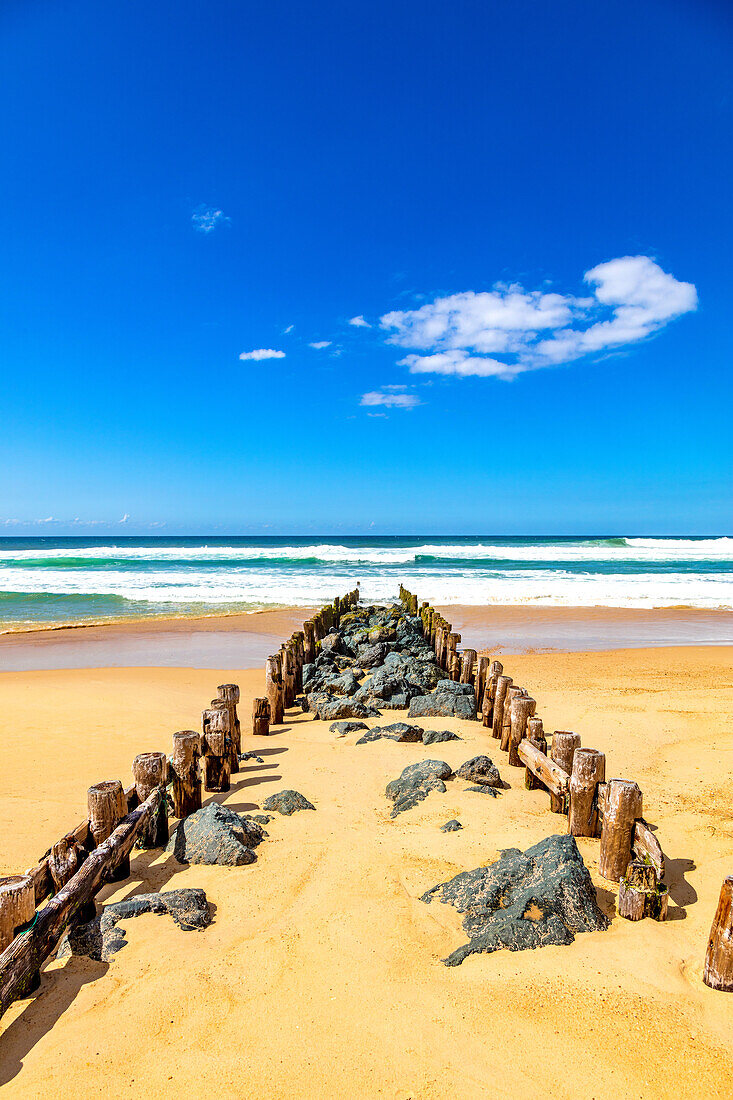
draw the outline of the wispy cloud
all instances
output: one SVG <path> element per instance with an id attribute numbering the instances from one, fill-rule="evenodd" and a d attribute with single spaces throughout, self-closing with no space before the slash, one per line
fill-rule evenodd
<path id="1" fill-rule="evenodd" d="M 390 343 L 412 350 L 398 363 L 416 374 L 432 373 L 461 376 L 493 376 L 507 380 L 523 372 L 577 360 L 583 356 L 629 346 L 658 332 L 672 320 L 697 308 L 697 291 L 692 283 L 679 281 L 647 256 L 626 256 L 603 263 L 585 272 L 584 281 L 592 290 L 591 296 L 573 296 L 539 290 L 528 291 L 518 284 L 495 284 L 491 291 L 468 291 L 434 299 L 417 309 L 386 313 L 379 321 Z"/>
<path id="2" fill-rule="evenodd" d="M 422 404 L 416 395 L 404 393 L 386 392 L 389 387 L 385 387 L 380 391 L 371 391 L 362 395 L 360 403 L 363 406 L 382 406 L 394 408 L 410 409 Z"/>
<path id="3" fill-rule="evenodd" d="M 280 359 L 285 358 L 286 354 L 284 351 L 272 349 L 261 348 L 246 352 L 240 353 L 239 360 L 252 360 L 256 361 L 272 359 Z"/>
<path id="4" fill-rule="evenodd" d="M 291 323 L 283 330 L 283 334 L 287 335 L 293 332 L 295 328 L 295 325 Z"/>
<path id="5" fill-rule="evenodd" d="M 370 328 L 372 327 L 365 319 L 363 315 L 359 315 L 352 318 L 348 321 L 348 324 L 355 327 Z"/>
<path id="6" fill-rule="evenodd" d="M 327 348 L 331 346 L 332 341 L 326 340 L 321 340 L 323 341 L 310 342 L 309 347 L 313 349 L 319 350 Z"/>
<path id="7" fill-rule="evenodd" d="M 222 210 L 205 206 L 200 206 L 193 213 L 191 219 L 193 227 L 199 232 L 207 234 L 211 232 L 219 226 L 230 222 L 229 218 L 225 216 Z"/>

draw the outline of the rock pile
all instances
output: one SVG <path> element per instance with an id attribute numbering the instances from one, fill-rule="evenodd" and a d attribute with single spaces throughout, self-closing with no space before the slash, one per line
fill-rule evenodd
<path id="1" fill-rule="evenodd" d="M 442 961 L 449 966 L 459 965 L 469 954 L 495 951 L 503 948 L 516 951 L 552 945 L 566 945 L 572 942 L 576 933 L 606 930 L 610 923 L 598 906 L 595 889 L 573 836 L 549 836 L 523 852 L 517 849 L 506 849 L 494 864 L 463 873 L 428 890 L 421 900 L 429 904 L 435 896 L 464 914 L 463 926 L 470 940 Z"/>

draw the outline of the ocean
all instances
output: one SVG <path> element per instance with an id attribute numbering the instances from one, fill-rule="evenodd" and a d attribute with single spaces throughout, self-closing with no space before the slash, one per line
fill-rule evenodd
<path id="1" fill-rule="evenodd" d="M 359 585 L 363 598 L 374 601 L 395 599 L 400 582 L 434 604 L 521 605 L 526 607 L 733 608 L 733 538 L 612 537 L 606 538 L 550 537 L 257 537 L 0 538 L 0 631 L 52 625 L 103 622 L 129 619 L 228 613 L 280 606 L 306 606 L 322 602 Z"/>

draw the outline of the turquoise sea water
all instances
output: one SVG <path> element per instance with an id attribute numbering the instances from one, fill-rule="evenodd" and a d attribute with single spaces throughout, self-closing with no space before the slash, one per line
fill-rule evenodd
<path id="1" fill-rule="evenodd" d="M 623 538 L 406 536 L 364 538 L 311 537 L 49 538 L 0 539 L 0 629 L 147 617 L 243 611 L 272 606 L 305 606 L 329 599 L 359 584 L 363 598 L 377 601 L 396 597 L 400 581 L 435 604 L 568 606 L 733 608 L 733 537 L 682 538 L 630 537 Z"/>

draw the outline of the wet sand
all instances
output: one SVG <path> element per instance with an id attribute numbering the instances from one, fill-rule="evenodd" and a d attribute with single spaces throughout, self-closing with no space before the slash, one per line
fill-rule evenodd
<path id="1" fill-rule="evenodd" d="M 311 609 L 293 608 L 223 616 L 133 621 L 94 626 L 67 627 L 0 634 L 0 671 L 69 668 L 139 667 L 260 668 L 268 654 L 279 648 L 282 639 L 301 626 Z M 438 609 L 462 636 L 462 645 L 498 653 L 602 650 L 683 645 L 733 645 L 733 611 L 683 608 L 658 609 L 483 607 L 448 605 Z"/>
<path id="2" fill-rule="evenodd" d="M 263 690 L 260 670 L 112 669 L 0 674 L 0 722 L 4 751 L 0 821 L 0 872 L 23 870 L 84 815 L 86 786 L 103 778 L 128 778 L 135 753 L 169 747 L 173 730 L 198 727 L 201 710 L 219 682 L 241 683 L 244 749 L 259 749 L 264 763 L 247 763 L 227 795 L 212 796 L 243 813 L 286 786 L 304 792 L 317 810 L 271 821 L 255 865 L 239 868 L 180 866 L 171 856 L 137 853 L 131 881 L 106 888 L 103 899 L 183 886 L 203 887 L 216 907 L 213 925 L 203 933 L 183 933 L 166 918 L 150 915 L 123 922 L 128 943 L 108 964 L 75 958 L 49 964 L 37 995 L 12 1007 L 0 1023 L 0 1080 L 9 1098 L 156 1095 L 173 1100 L 185 1089 L 219 1096 L 440 1098 L 507 1097 L 728 1097 L 733 1073 L 733 997 L 709 990 L 700 981 L 705 945 L 722 879 L 733 867 L 730 791 L 733 780 L 733 649 L 700 647 L 518 656 L 505 661 L 507 672 L 531 690 L 547 728 L 573 729 L 608 754 L 608 774 L 637 779 L 668 860 L 670 921 L 630 923 L 615 918 L 615 888 L 597 876 L 598 841 L 578 842 L 612 923 L 609 932 L 579 935 L 571 946 L 472 957 L 453 969 L 440 961 L 466 939 L 451 907 L 419 901 L 424 890 L 457 873 L 493 860 L 504 847 L 525 847 L 563 827 L 541 792 L 529 792 L 479 723 L 425 719 L 427 728 L 453 728 L 464 740 L 425 748 L 382 741 L 355 747 L 356 734 L 338 740 L 324 724 L 292 712 L 281 731 L 256 743 L 248 731 L 252 697 Z M 495 801 L 457 781 L 393 821 L 383 787 L 409 763 L 432 755 L 456 766 L 481 750 L 493 756 L 511 787 Z M 444 835 L 438 827 L 456 816 L 464 830 Z"/>

